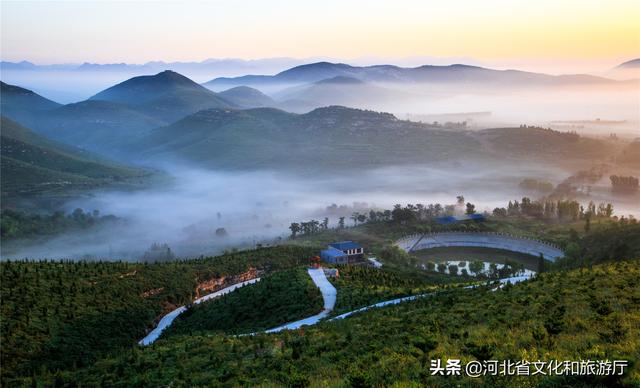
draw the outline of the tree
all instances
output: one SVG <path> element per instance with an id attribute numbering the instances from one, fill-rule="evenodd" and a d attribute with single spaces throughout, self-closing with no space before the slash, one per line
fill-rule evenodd
<path id="1" fill-rule="evenodd" d="M 545 328 L 549 334 L 554 335 L 558 334 L 564 330 L 566 324 L 564 317 L 566 309 L 563 305 L 557 305 L 551 312 L 544 323 Z"/>
<path id="2" fill-rule="evenodd" d="M 294 239 L 295 239 L 298 233 L 300 232 L 301 228 L 300 224 L 294 222 L 293 224 L 292 222 L 289 228 L 291 231 L 291 238 Z"/>
<path id="3" fill-rule="evenodd" d="M 357 221 L 361 223 L 364 223 L 366 220 L 366 215 L 364 214 L 359 214 L 357 217 Z"/>
<path id="4" fill-rule="evenodd" d="M 341 217 L 339 217 L 338 226 L 341 230 L 342 229 L 345 227 L 345 217 L 343 216 Z"/>
<path id="5" fill-rule="evenodd" d="M 464 196 L 460 195 L 456 197 L 457 201 L 457 204 L 461 206 L 464 205 L 465 200 Z"/>
<path id="6" fill-rule="evenodd" d="M 503 208 L 495 208 L 493 211 L 493 215 L 496 217 L 500 217 L 502 218 L 507 216 L 507 209 Z"/>
<path id="7" fill-rule="evenodd" d="M 468 202 L 466 205 L 466 212 L 464 212 L 468 215 L 475 214 L 475 205 L 471 204 L 473 203 Z"/>
<path id="8" fill-rule="evenodd" d="M 605 213 L 606 217 L 611 217 L 613 213 L 613 205 L 611 203 L 607 203 Z"/>
<path id="9" fill-rule="evenodd" d="M 484 262 L 477 260 L 469 263 L 469 269 L 476 275 L 480 274 L 484 269 Z"/>
<path id="10" fill-rule="evenodd" d="M 354 226 L 357 226 L 358 219 L 359 217 L 359 213 L 357 212 L 353 212 L 350 218 L 354 222 Z"/>
<path id="11" fill-rule="evenodd" d="M 575 259 L 579 258 L 581 250 L 579 245 L 575 242 L 570 242 L 567 246 L 565 250 L 566 256 Z"/>
<path id="12" fill-rule="evenodd" d="M 590 213 L 587 213 L 587 215 L 585 219 L 585 233 L 589 233 L 590 229 L 590 220 L 591 216 Z"/>
<path id="13" fill-rule="evenodd" d="M 328 229 L 329 219 L 328 217 L 325 217 L 322 222 L 321 226 L 323 230 L 327 230 Z"/>
<path id="14" fill-rule="evenodd" d="M 537 267 L 537 271 L 538 273 L 542 273 L 545 272 L 545 260 L 542 254 L 543 253 L 540 253 L 538 258 Z"/>

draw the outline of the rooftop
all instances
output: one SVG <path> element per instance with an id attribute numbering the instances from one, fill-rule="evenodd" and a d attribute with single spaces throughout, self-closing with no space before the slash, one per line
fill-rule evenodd
<path id="1" fill-rule="evenodd" d="M 327 256 L 334 257 L 342 257 L 346 256 L 344 252 L 341 250 L 337 249 L 333 247 L 329 247 L 328 249 L 322 251 L 322 254 Z"/>
<path id="2" fill-rule="evenodd" d="M 330 246 L 337 249 L 342 251 L 350 249 L 357 249 L 362 248 L 362 246 L 352 241 L 341 241 L 343 242 L 338 242 L 330 244 Z"/>

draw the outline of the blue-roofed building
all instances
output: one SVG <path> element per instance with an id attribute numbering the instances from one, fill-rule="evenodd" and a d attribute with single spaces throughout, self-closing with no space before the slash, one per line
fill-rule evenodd
<path id="1" fill-rule="evenodd" d="M 344 253 L 344 252 L 330 246 L 326 249 L 321 251 L 321 257 L 322 261 L 329 263 L 336 264 L 346 264 L 348 261 L 348 255 Z"/>
<path id="2" fill-rule="evenodd" d="M 352 241 L 343 241 L 330 244 L 326 249 L 321 251 L 321 257 L 323 261 L 330 263 L 341 264 L 345 264 L 359 262 L 364 259 L 364 250 L 362 246 Z"/>

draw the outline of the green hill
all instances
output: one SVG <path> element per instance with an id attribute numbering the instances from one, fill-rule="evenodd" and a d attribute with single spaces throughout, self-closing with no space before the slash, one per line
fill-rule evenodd
<path id="1" fill-rule="evenodd" d="M 396 296 L 435 291 L 434 295 L 419 300 L 372 310 L 340 320 L 288 332 L 237 337 L 222 333 L 240 324 L 249 330 L 284 320 L 288 313 L 297 316 L 312 304 L 304 303 L 303 293 L 310 292 L 308 302 L 317 301 L 317 293 L 309 289 L 309 279 L 288 271 L 303 266 L 319 250 L 319 245 L 271 247 L 185 261 L 158 263 L 18 261 L 0 263 L 0 296 L 3 300 L 0 327 L 4 345 L 0 349 L 3 385 L 162 386 L 258 385 L 275 386 L 354 386 L 442 386 L 479 384 L 486 386 L 573 386 L 578 385 L 631 386 L 640 380 L 639 358 L 640 326 L 640 246 L 626 242 L 638 239 L 638 223 L 618 221 L 604 223 L 588 233 L 572 231 L 574 224 L 540 223 L 531 233 L 551 233 L 576 242 L 585 260 L 568 263 L 579 267 L 569 270 L 554 265 L 535 279 L 496 290 L 482 286 L 471 289 L 459 287 L 469 278 L 447 276 L 427 271 L 406 271 L 384 268 L 341 267 L 339 279 L 331 279 L 338 290 L 337 313 Z M 630 365 L 625 376 L 579 378 L 537 375 L 525 377 L 486 376 L 474 379 L 463 376 L 430 376 L 430 362 L 437 359 L 486 360 L 628 360 Z M 166 313 L 194 299 L 213 284 L 222 287 L 245 277 L 249 270 L 269 280 L 197 307 L 178 320 L 174 329 L 152 346 L 141 348 L 135 344 Z M 388 241 L 396 231 L 388 227 Z"/>
<path id="2" fill-rule="evenodd" d="M 607 157 L 608 146 L 605 141 L 588 139 L 575 135 L 537 128 L 511 128 L 476 131 L 452 130 L 420 123 L 400 120 L 390 114 L 335 106 L 317 109 L 305 114 L 293 114 L 275 109 L 263 108 L 244 110 L 220 109 L 205 110 L 189 116 L 171 125 L 154 130 L 133 145 L 144 157 L 185 159 L 216 168 L 275 168 L 326 171 L 333 169 L 355 169 L 435 162 L 468 160 L 504 163 L 505 157 L 519 163 L 526 159 L 549 162 L 551 158 L 560 156 L 565 160 L 595 160 Z"/>
<path id="3" fill-rule="evenodd" d="M 215 335 L 176 336 L 159 342 L 151 348 L 133 348 L 94 363 L 85 369 L 52 375 L 44 381 L 88 385 L 138 384 L 154 386 L 171 385 L 202 386 L 206 385 L 327 386 L 432 386 L 473 385 L 519 387 L 524 385 L 541 386 L 631 386 L 640 382 L 640 370 L 636 361 L 640 358 L 640 304 L 640 289 L 637 279 L 640 274 L 640 260 L 619 262 L 569 271 L 546 273 L 534 280 L 495 291 L 483 288 L 450 290 L 420 300 L 358 314 L 341 321 L 326 323 L 296 331 L 265 335 L 238 337 Z M 464 365 L 471 361 L 499 360 L 530 361 L 628 360 L 629 364 L 623 376 L 484 376 L 472 378 L 463 373 L 459 376 L 433 376 L 430 370 L 431 360 L 439 360 L 446 364 L 446 359 L 460 359 Z"/>
<path id="4" fill-rule="evenodd" d="M 12 206 L 18 199 L 44 194 L 64 195 L 75 191 L 112 185 L 122 185 L 142 179 L 147 176 L 148 172 L 115 165 L 99 159 L 86 152 L 45 138 L 9 119 L 2 117 L 1 126 L 1 169 L 2 179 L 1 184 L 3 207 Z"/>
<path id="5" fill-rule="evenodd" d="M 45 111 L 51 110 L 61 105 L 43 97 L 30 90 L 13 85 L 10 85 L 0 81 L 0 109 L 2 115 L 26 125 L 31 125 L 37 116 Z"/>
<path id="6" fill-rule="evenodd" d="M 246 108 L 269 107 L 273 106 L 277 103 L 272 98 L 266 95 L 259 90 L 244 86 L 238 86 L 218 93 L 219 96 L 239 107 Z"/>
<path id="7" fill-rule="evenodd" d="M 233 277 L 244 273 L 253 268 L 266 274 L 298 267 L 308 262 L 308 257 L 317 251 L 318 247 L 308 248 L 282 246 L 240 252 L 213 257 L 176 262 L 148 264 L 120 262 L 75 262 L 29 261 L 0 262 L 0 288 L 1 306 L 0 335 L 2 339 L 0 354 L 2 386 L 20 385 L 13 379 L 40 373 L 55 373 L 56 369 L 67 369 L 87 366 L 100 357 L 115 352 L 129 351 L 155 324 L 160 317 L 178 306 L 191 302 L 200 290 L 200 285 L 206 285 L 208 281 L 234 282 Z"/>
<path id="8" fill-rule="evenodd" d="M 244 334 L 261 330 L 265 330 L 319 313 L 323 307 L 323 299 L 318 289 L 312 281 L 304 268 L 295 268 L 264 277 L 256 284 L 242 288 L 221 298 L 196 305 L 185 312 L 163 333 L 163 338 L 186 334 L 219 332 L 223 333 Z"/>
<path id="9" fill-rule="evenodd" d="M 187 117 L 169 126 L 157 129 L 139 143 L 138 148 L 146 150 L 145 154 L 150 157 L 177 157 L 199 162 L 207 166 L 229 168 L 265 168 L 274 167 L 292 169 L 360 168 L 364 166 L 380 166 L 428 160 L 437 160 L 450 151 L 447 146 L 454 146 L 456 150 L 465 150 L 468 156 L 475 154 L 474 146 L 478 144 L 470 134 L 435 130 L 421 124 L 401 121 L 389 114 L 334 106 L 320 109 L 300 115 L 267 108 L 244 110 L 206 110 Z"/>
<path id="10" fill-rule="evenodd" d="M 101 100 L 130 105 L 150 116 L 168 122 L 172 122 L 188 115 L 204 109 L 217 108 L 227 108 L 235 106 L 210 90 L 175 72 L 167 70 L 152 76 L 143 76 L 135 77 L 102 91 L 89 99 L 94 100 Z"/>
<path id="11" fill-rule="evenodd" d="M 92 151 L 110 154 L 116 153 L 120 146 L 129 142 L 136 138 L 149 132 L 154 128 L 167 124 L 167 122 L 141 112 L 132 106 L 115 102 L 95 100 L 88 100 L 77 103 L 65 105 L 41 114 L 36 121 L 34 129 L 46 136 L 79 147 L 85 148 Z"/>
<path id="12" fill-rule="evenodd" d="M 574 159 L 603 158 L 609 157 L 616 149 L 611 143 L 582 136 L 575 133 L 561 132 L 554 130 L 536 127 L 520 127 L 516 128 L 498 128 L 479 131 L 478 138 L 491 149 L 503 155 L 527 157 L 528 156 L 556 157 L 558 162 Z"/>

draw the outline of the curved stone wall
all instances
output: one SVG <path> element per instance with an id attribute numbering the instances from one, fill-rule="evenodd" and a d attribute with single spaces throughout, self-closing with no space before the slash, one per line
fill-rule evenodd
<path id="1" fill-rule="evenodd" d="M 546 260 L 553 261 L 564 256 L 564 252 L 556 246 L 538 240 L 497 233 L 476 233 L 454 232 L 442 232 L 444 233 L 420 234 L 407 236 L 395 242 L 395 245 L 408 252 L 419 250 L 441 247 L 482 247 L 507 250 L 531 255 L 538 257 L 541 253 Z"/>

